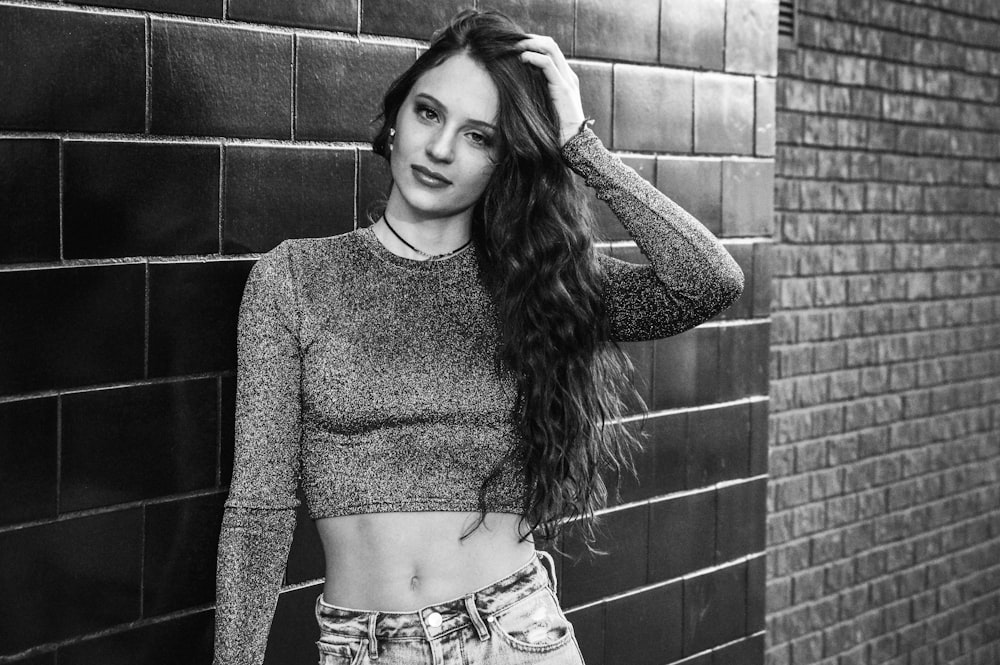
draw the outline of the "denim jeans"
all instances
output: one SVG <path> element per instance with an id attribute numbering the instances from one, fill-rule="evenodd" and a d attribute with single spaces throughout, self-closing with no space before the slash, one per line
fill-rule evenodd
<path id="1" fill-rule="evenodd" d="M 584 665 L 573 630 L 557 601 L 555 576 L 551 556 L 537 551 L 530 561 L 512 574 L 462 597 L 409 612 L 386 612 L 349 609 L 327 604 L 320 595 L 316 603 L 316 615 L 320 630 L 318 645 L 320 665 L 555 665 Z"/>

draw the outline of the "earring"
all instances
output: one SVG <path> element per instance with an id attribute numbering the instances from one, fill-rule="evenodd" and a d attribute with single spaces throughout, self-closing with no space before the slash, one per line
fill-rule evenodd
<path id="1" fill-rule="evenodd" d="M 388 147 L 390 151 L 393 149 L 393 143 L 396 132 L 395 128 L 390 128 L 388 136 L 389 136 Z"/>

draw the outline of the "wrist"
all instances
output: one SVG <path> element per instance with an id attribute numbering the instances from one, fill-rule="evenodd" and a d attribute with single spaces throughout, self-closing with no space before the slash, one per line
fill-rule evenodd
<path id="1" fill-rule="evenodd" d="M 581 133 L 588 127 L 594 124 L 596 120 L 593 118 L 586 118 L 581 121 L 575 121 L 568 123 L 564 123 L 561 129 L 560 146 L 565 146 L 568 142 Z"/>

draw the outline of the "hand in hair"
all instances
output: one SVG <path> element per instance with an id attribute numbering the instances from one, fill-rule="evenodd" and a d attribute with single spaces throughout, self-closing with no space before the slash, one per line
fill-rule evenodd
<path id="1" fill-rule="evenodd" d="M 560 120 L 560 146 L 564 145 L 568 140 L 578 133 L 586 117 L 583 110 L 579 87 L 579 80 L 576 74 L 572 71 L 558 45 L 551 37 L 531 34 L 529 38 L 521 41 L 518 45 L 525 50 L 521 55 L 522 61 L 538 67 L 543 71 L 548 82 L 548 88 L 555 108 Z"/>

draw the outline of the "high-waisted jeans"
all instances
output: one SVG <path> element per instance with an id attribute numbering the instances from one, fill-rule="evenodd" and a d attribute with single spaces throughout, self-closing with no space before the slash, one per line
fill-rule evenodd
<path id="1" fill-rule="evenodd" d="M 572 627 L 557 602 L 555 573 L 551 556 L 537 551 L 530 561 L 512 574 L 459 598 L 425 607 L 413 612 L 386 612 L 343 608 L 325 603 L 321 594 L 316 603 L 316 616 L 320 628 L 319 665 L 533 665 L 584 665 Z"/>

